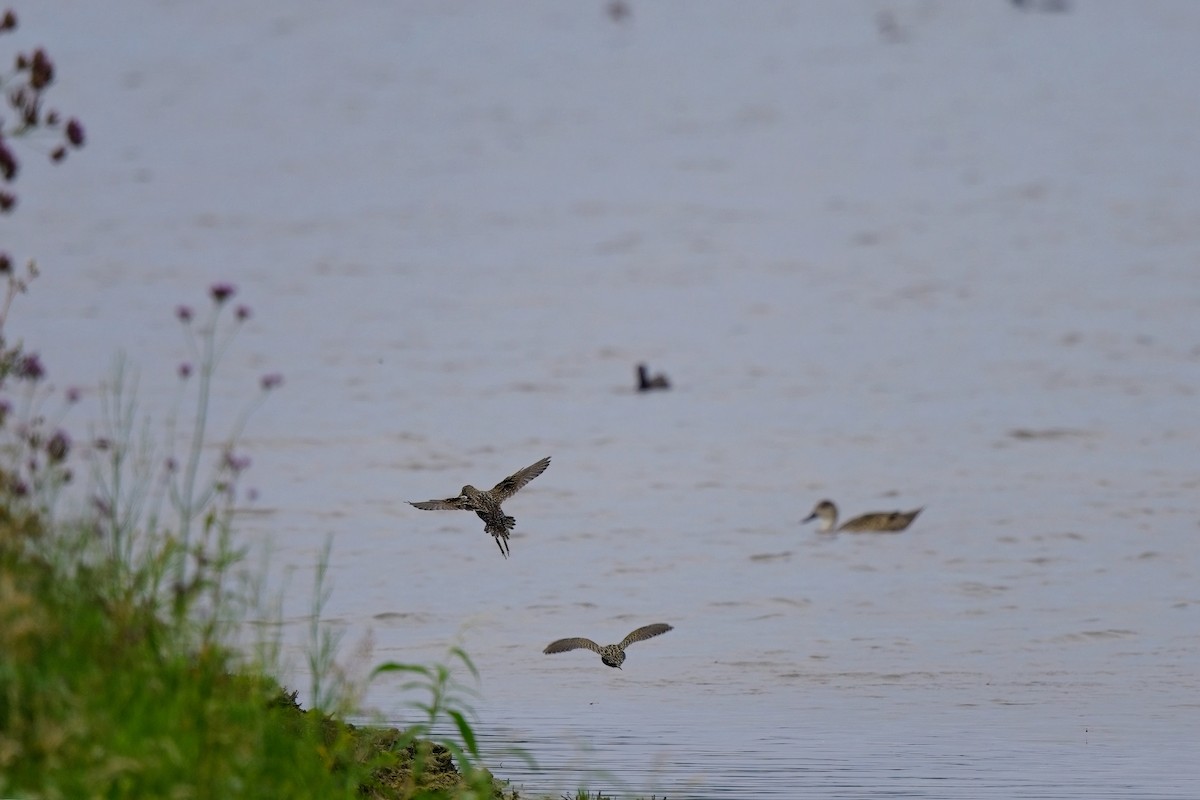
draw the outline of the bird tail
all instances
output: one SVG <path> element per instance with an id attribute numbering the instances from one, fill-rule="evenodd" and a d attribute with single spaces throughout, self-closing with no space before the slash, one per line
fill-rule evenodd
<path id="1" fill-rule="evenodd" d="M 516 522 L 514 517 L 505 515 L 501 517 L 498 524 L 494 519 L 486 523 L 485 528 L 486 532 L 494 536 L 503 536 L 507 538 L 508 532 L 514 529 Z"/>
<path id="2" fill-rule="evenodd" d="M 508 543 L 509 535 L 509 531 L 515 527 L 515 518 L 511 516 L 506 515 L 502 517 L 502 525 L 497 525 L 490 523 L 485 526 L 485 532 L 493 536 L 503 555 L 507 558 L 510 552 Z"/>

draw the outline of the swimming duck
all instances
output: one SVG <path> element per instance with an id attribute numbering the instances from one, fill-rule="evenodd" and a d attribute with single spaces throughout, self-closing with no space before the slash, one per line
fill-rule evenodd
<path id="1" fill-rule="evenodd" d="M 670 388 L 670 384 L 668 379 L 664 373 L 659 373 L 655 375 L 651 376 L 648 368 L 644 362 L 637 365 L 637 378 L 638 382 L 637 389 L 640 393 L 653 390 L 665 390 Z"/>
<path id="2" fill-rule="evenodd" d="M 906 512 L 897 510 L 886 512 L 871 512 L 852 518 L 839 527 L 837 526 L 838 508 L 832 501 L 825 499 L 817 503 L 808 517 L 802 520 L 803 524 L 818 518 L 821 522 L 819 532 L 897 532 L 905 530 L 922 511 L 923 507 Z"/>

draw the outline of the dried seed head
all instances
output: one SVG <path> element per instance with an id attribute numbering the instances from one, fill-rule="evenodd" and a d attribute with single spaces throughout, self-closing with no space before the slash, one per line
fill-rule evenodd
<path id="1" fill-rule="evenodd" d="M 54 65 L 43 48 L 37 48 L 29 65 L 30 75 L 29 84 L 35 91 L 39 91 L 52 83 L 54 76 Z"/>
<path id="2" fill-rule="evenodd" d="M 18 163 L 15 157 L 5 143 L 2 137 L 0 137 L 0 175 L 7 181 L 11 181 L 16 177 L 18 170 Z"/>
<path id="3" fill-rule="evenodd" d="M 65 460 L 70 451 L 71 444 L 68 435 L 63 431 L 60 430 L 55 432 L 46 445 L 46 450 L 50 463 L 60 463 Z"/>

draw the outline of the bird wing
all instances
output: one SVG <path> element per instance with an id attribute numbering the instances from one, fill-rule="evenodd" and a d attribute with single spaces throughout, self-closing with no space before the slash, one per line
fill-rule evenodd
<path id="1" fill-rule="evenodd" d="M 469 510 L 465 504 L 463 496 L 458 496 L 439 500 L 432 500 L 417 502 L 409 501 L 409 504 L 419 509 L 426 510 Z"/>
<path id="2" fill-rule="evenodd" d="M 545 471 L 550 462 L 550 457 L 546 457 L 531 465 L 520 470 L 500 481 L 490 492 L 501 502 L 514 494 L 520 489 Z"/>
<path id="3" fill-rule="evenodd" d="M 852 518 L 843 523 L 838 527 L 838 531 L 857 532 L 864 532 L 877 531 L 887 524 L 894 514 L 899 512 L 892 511 L 888 512 L 869 512 Z"/>
<path id="4" fill-rule="evenodd" d="M 582 648 L 591 650 L 600 654 L 601 648 L 595 642 L 589 639 L 581 637 L 573 637 L 556 640 L 547 646 L 543 652 L 547 654 L 559 653 Z"/>
<path id="5" fill-rule="evenodd" d="M 896 511 L 891 513 L 887 529 L 891 531 L 902 531 L 908 528 L 923 509 L 923 507 L 907 512 Z"/>
<path id="6" fill-rule="evenodd" d="M 844 523 L 838 530 L 850 532 L 892 532 L 904 530 L 922 509 L 918 509 L 912 512 L 902 512 L 898 510 L 883 512 L 872 512 L 858 516 Z"/>
<path id="7" fill-rule="evenodd" d="M 655 623 L 638 628 L 625 637 L 619 646 L 623 649 L 632 643 L 654 637 L 662 634 L 668 631 L 672 630 L 672 626 L 664 623 Z"/>

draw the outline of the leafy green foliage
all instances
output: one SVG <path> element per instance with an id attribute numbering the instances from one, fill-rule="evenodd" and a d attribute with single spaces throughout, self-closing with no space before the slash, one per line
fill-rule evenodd
<path id="1" fill-rule="evenodd" d="M 418 717 L 401 734 L 398 745 L 411 749 L 414 755 L 412 771 L 414 797 L 435 800 L 464 797 L 481 798 L 503 797 L 503 793 L 492 775 L 482 764 L 482 755 L 470 718 L 474 714 L 465 697 L 474 691 L 461 685 L 454 677 L 452 665 L 456 663 L 466 668 L 475 680 L 479 679 L 478 670 L 466 652 L 456 645 L 448 650 L 447 663 L 428 665 L 388 662 L 378 665 L 371 674 L 371 681 L 391 673 L 409 677 L 401 685 L 401 692 L 421 694 L 427 698 L 410 701 L 409 707 L 417 711 Z M 430 766 L 435 748 L 440 748 L 451 755 L 458 768 L 465 786 L 453 789 L 420 787 L 425 772 Z M 452 723 L 456 736 L 441 733 L 447 722 Z M 516 755 L 532 764 L 530 757 L 522 751 L 516 751 Z"/>

